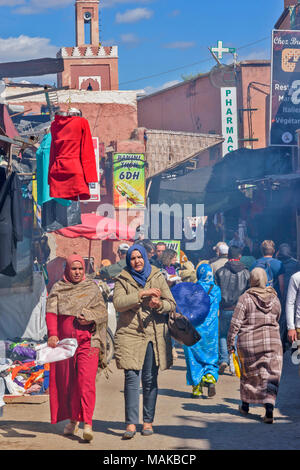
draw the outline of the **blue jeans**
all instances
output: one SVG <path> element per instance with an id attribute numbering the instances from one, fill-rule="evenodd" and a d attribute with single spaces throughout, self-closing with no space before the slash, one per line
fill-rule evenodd
<path id="1" fill-rule="evenodd" d="M 125 370 L 125 383 L 124 387 L 125 405 L 125 424 L 133 424 L 137 425 L 139 422 L 139 404 L 140 384 L 140 380 L 142 380 L 143 395 L 143 423 L 152 423 L 154 419 L 156 403 L 158 391 L 157 379 L 158 371 L 158 366 L 156 365 L 152 341 L 148 343 L 142 370 Z"/>
<path id="2" fill-rule="evenodd" d="M 225 363 L 229 364 L 229 357 L 227 347 L 227 336 L 228 334 L 231 321 L 234 311 L 232 310 L 221 310 L 220 308 L 219 319 L 219 363 L 225 362 Z"/>

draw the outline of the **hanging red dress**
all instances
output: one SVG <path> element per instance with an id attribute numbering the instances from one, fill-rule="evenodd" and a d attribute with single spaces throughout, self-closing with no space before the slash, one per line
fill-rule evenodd
<path id="1" fill-rule="evenodd" d="M 98 182 L 95 154 L 89 124 L 86 119 L 79 116 L 64 116 L 56 115 L 51 127 L 51 133 L 52 139 L 51 143 L 48 181 L 50 188 L 50 196 L 54 198 L 59 198 L 73 200 L 86 200 L 90 198 L 89 183 L 93 183 Z"/>

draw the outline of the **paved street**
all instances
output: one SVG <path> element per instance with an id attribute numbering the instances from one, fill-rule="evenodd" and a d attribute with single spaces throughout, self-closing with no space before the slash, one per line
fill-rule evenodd
<path id="1" fill-rule="evenodd" d="M 239 402 L 239 382 L 237 378 L 227 374 L 220 377 L 217 387 L 217 396 L 210 398 L 191 399 L 190 389 L 185 382 L 185 363 L 182 350 L 178 349 L 179 357 L 172 369 L 159 375 L 159 383 L 160 387 L 155 424 L 155 434 L 150 437 L 144 437 L 138 432 L 132 441 L 122 441 L 124 409 L 123 404 L 123 371 L 118 371 L 112 363 L 113 373 L 109 381 L 100 376 L 97 386 L 97 401 L 94 422 L 95 439 L 90 443 L 86 443 L 79 437 L 66 438 L 61 435 L 65 422 L 54 425 L 49 424 L 49 404 L 10 404 L 5 406 L 3 418 L 0 418 L 0 449 L 55 450 L 134 450 L 138 449 L 153 450 L 172 450 L 187 449 L 196 450 L 243 449 L 300 449 L 300 378 L 298 374 L 298 367 L 292 364 L 289 351 L 285 354 L 284 367 L 275 415 L 275 423 L 271 425 L 260 423 L 260 417 L 263 413 L 263 407 L 253 407 L 248 418 L 241 417 L 237 410 Z"/>

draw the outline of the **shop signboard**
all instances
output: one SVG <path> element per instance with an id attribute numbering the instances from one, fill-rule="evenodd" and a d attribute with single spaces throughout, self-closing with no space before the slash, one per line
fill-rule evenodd
<path id="1" fill-rule="evenodd" d="M 114 191 L 114 207 L 121 209 L 144 209 L 146 205 L 145 184 L 145 158 L 144 154 L 116 153 L 113 156 L 113 169 Z"/>
<path id="2" fill-rule="evenodd" d="M 238 149 L 238 131 L 237 108 L 237 98 L 236 87 L 221 87 L 221 107 L 222 129 L 222 134 L 224 139 L 225 139 L 222 145 L 222 155 L 223 157 L 230 152 L 234 151 Z"/>
<path id="3" fill-rule="evenodd" d="M 300 55 L 300 31 L 296 30 L 272 30 L 272 53 L 271 76 L 270 118 L 270 145 L 275 146 L 297 146 L 297 137 L 296 132 L 300 127 L 300 65 L 299 61 Z"/>

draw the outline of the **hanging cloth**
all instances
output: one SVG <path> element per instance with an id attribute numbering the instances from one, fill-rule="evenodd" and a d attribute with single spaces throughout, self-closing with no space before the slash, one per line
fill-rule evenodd
<path id="1" fill-rule="evenodd" d="M 46 202 L 52 199 L 50 196 L 50 190 L 48 182 L 48 177 L 50 157 L 50 152 L 52 137 L 50 132 L 44 136 L 39 147 L 36 152 L 36 161 L 37 165 L 36 169 L 37 185 L 37 202 L 40 207 Z M 72 202 L 69 200 L 57 198 L 56 201 L 64 206 L 69 206 Z"/>
<path id="2" fill-rule="evenodd" d="M 50 197 L 76 200 L 86 200 L 90 199 L 89 183 L 98 183 L 98 178 L 94 148 L 88 120 L 79 116 L 66 116 L 56 115 L 54 120 L 51 125 L 51 131 L 52 139 L 50 153 L 50 158 L 48 182 L 50 186 Z"/>
<path id="3" fill-rule="evenodd" d="M 14 171 L 7 176 L 4 168 L 0 167 L 0 273 L 9 276 L 15 276 L 17 273 L 17 242 L 22 241 L 23 239 L 23 222 L 22 199 L 21 185 L 17 175 Z"/>

